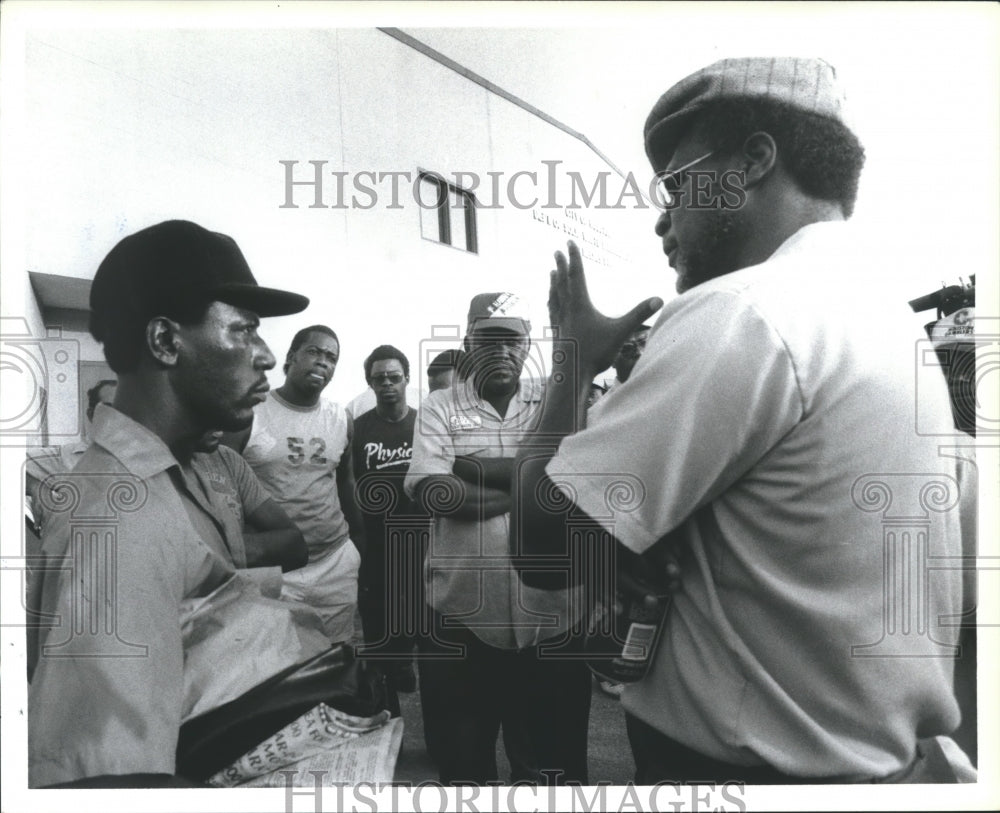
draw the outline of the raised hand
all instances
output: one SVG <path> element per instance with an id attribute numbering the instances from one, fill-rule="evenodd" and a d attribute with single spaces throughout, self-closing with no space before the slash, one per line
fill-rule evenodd
<path id="1" fill-rule="evenodd" d="M 631 332 L 662 307 L 663 301 L 656 296 L 642 301 L 623 316 L 611 319 L 597 311 L 590 299 L 579 249 L 571 240 L 568 244 L 568 258 L 561 252 L 555 252 L 556 269 L 551 272 L 550 291 L 548 304 L 550 323 L 558 329 L 558 338 L 575 342 L 579 368 L 588 380 L 611 365 L 619 349 Z"/>

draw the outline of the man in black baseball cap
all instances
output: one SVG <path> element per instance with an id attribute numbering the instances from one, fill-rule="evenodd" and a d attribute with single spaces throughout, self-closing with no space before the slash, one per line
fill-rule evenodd
<path id="1" fill-rule="evenodd" d="M 234 524 L 219 521 L 228 509 L 224 496 L 191 460 L 200 438 L 209 429 L 237 430 L 250 424 L 254 405 L 264 400 L 275 358 L 257 331 L 260 316 L 296 313 L 308 305 L 307 297 L 259 286 L 234 240 L 186 221 L 170 221 L 147 228 L 120 241 L 100 264 L 91 289 L 91 327 L 119 381 L 113 404 L 96 407 L 92 444 L 68 477 L 69 501 L 52 500 L 52 519 L 43 535 L 43 553 L 52 567 L 44 575 L 39 606 L 58 621 L 40 635 L 39 656 L 29 693 L 29 781 L 33 787 L 82 782 L 105 786 L 172 784 L 181 722 L 229 702 L 269 677 L 328 649 L 318 616 L 262 594 L 255 581 L 232 565 Z M 71 623 L 86 612 L 88 624 Z"/>
<path id="2" fill-rule="evenodd" d="M 215 417 L 203 428 L 233 431 L 248 426 L 252 404 L 267 390 L 265 372 L 275 364 L 268 348 L 255 334 L 260 317 L 298 313 L 309 304 L 303 295 L 259 286 L 234 239 L 187 221 L 172 220 L 151 226 L 121 240 L 100 264 L 91 289 L 90 331 L 103 346 L 108 363 L 123 380 L 119 396 L 127 402 L 136 391 L 124 379 L 135 382 L 143 398 L 151 389 L 163 396 L 156 403 L 158 414 L 176 413 L 181 422 L 190 422 L 187 412 L 194 412 L 194 420 Z M 178 403 L 187 397 L 191 404 Z"/>

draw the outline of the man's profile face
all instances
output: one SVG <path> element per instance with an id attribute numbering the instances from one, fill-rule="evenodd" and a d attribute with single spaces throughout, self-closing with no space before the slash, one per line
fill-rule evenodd
<path id="1" fill-rule="evenodd" d="M 466 348 L 470 356 L 469 364 L 477 386 L 485 390 L 498 393 L 508 391 L 516 387 L 529 349 L 529 340 L 527 336 L 509 328 L 483 326 L 476 326 L 466 339 Z"/>
<path id="2" fill-rule="evenodd" d="M 275 366 L 275 359 L 267 345 L 258 334 L 259 317 L 251 311 L 220 302 L 212 302 L 200 323 L 193 325 L 181 325 L 178 331 L 178 360 L 170 375 L 179 399 L 192 418 L 206 430 L 212 428 L 228 431 L 240 431 L 252 423 L 254 406 L 264 401 L 269 388 L 266 372 Z"/>
<path id="3" fill-rule="evenodd" d="M 620 349 L 613 364 L 620 381 L 626 381 L 645 348 L 649 332 L 649 328 L 640 328 L 632 333 Z"/>
<path id="4" fill-rule="evenodd" d="M 318 396 L 332 380 L 339 358 L 339 342 L 332 337 L 320 332 L 309 333 L 300 346 L 294 351 L 290 351 L 287 357 L 288 368 L 286 372 L 286 384 L 305 394 Z"/>
<path id="5" fill-rule="evenodd" d="M 405 405 L 407 379 L 404 373 L 402 363 L 397 359 L 389 359 L 373 361 L 368 382 L 375 393 L 378 405 L 382 407 L 396 406 L 401 403 Z"/>
<path id="6" fill-rule="evenodd" d="M 586 405 L 588 409 L 594 405 L 605 393 L 605 390 L 600 386 L 594 383 L 592 383 L 589 388 L 586 400 Z"/>
<path id="7" fill-rule="evenodd" d="M 660 215 L 655 226 L 656 234 L 662 238 L 664 252 L 677 275 L 676 289 L 679 294 L 703 282 L 736 270 L 739 266 L 737 258 L 745 240 L 745 219 L 741 210 L 726 209 L 721 206 L 722 194 L 720 175 L 730 167 L 723 153 L 711 154 L 704 161 L 695 161 L 701 156 L 712 152 L 712 145 L 694 129 L 680 141 L 662 173 L 669 175 L 690 164 L 690 169 L 671 175 L 677 198 L 677 205 Z M 699 177 L 696 173 L 715 173 Z"/>

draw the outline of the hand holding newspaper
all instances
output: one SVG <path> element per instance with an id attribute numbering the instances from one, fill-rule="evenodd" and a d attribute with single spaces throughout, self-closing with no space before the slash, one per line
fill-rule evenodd
<path id="1" fill-rule="evenodd" d="M 208 782 L 215 787 L 234 787 L 311 757 L 339 748 L 383 727 L 390 719 L 390 711 L 384 710 L 371 717 L 359 717 L 350 715 L 321 703 L 249 751 L 232 764 L 211 777 Z M 383 766 L 378 770 L 391 774 L 395 759 L 395 752 L 390 748 L 385 755 L 393 764 Z M 394 735 L 398 725 L 390 732 Z M 351 777 L 343 777 L 344 782 Z M 393 735 L 392 740 L 400 739 Z"/>

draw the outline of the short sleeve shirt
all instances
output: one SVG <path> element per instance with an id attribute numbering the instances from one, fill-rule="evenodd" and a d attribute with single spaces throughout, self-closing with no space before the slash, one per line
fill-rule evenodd
<path id="1" fill-rule="evenodd" d="M 417 411 L 409 407 L 406 414 L 400 421 L 388 421 L 382 418 L 374 408 L 355 418 L 352 457 L 360 508 L 365 521 L 367 538 L 371 544 L 384 538 L 384 521 L 386 516 L 399 517 L 415 514 L 415 506 L 404 491 L 403 484 L 413 453 L 413 440 Z M 383 493 L 382 486 L 388 487 L 389 492 Z M 392 495 L 391 501 L 387 500 L 388 493 Z"/>
<path id="2" fill-rule="evenodd" d="M 247 568 L 247 557 L 243 535 L 244 524 L 248 515 L 252 514 L 270 498 L 247 462 L 235 451 L 225 446 L 221 446 L 212 453 L 196 453 L 191 464 L 201 479 L 206 492 L 224 505 L 224 509 L 217 512 L 216 517 L 226 528 L 225 541 L 232 558 L 232 562 L 236 568 Z"/>
<path id="3" fill-rule="evenodd" d="M 344 408 L 323 398 L 313 407 L 300 407 L 289 403 L 272 390 L 266 401 L 256 408 L 252 431 L 243 455 L 269 493 L 301 530 L 308 548 L 310 561 L 315 561 L 348 540 L 349 528 L 341 507 L 337 489 L 336 470 L 348 443 L 348 418 Z"/>
<path id="4" fill-rule="evenodd" d="M 546 591 L 522 585 L 512 568 L 509 550 L 509 513 L 478 521 L 454 518 L 443 511 L 435 517 L 425 568 L 426 600 L 442 615 L 460 617 L 462 623 L 488 645 L 504 649 L 524 648 L 557 637 L 575 624 L 583 613 L 580 588 Z M 488 458 L 515 457 L 522 438 L 539 424 L 544 390 L 535 382 L 523 381 L 503 417 L 476 393 L 470 380 L 456 382 L 452 388 L 434 391 L 422 402 L 417 419 L 413 456 L 404 486 L 411 497 L 419 481 L 433 475 L 451 475 L 456 456 L 472 456 Z M 447 503 L 448 495 L 436 495 Z"/>
<path id="5" fill-rule="evenodd" d="M 942 375 L 916 397 L 914 374 L 919 337 L 903 305 L 857 294 L 878 280 L 877 259 L 851 247 L 850 231 L 843 223 L 819 223 L 795 233 L 767 262 L 701 284 L 666 305 L 630 378 L 594 404 L 585 430 L 565 438 L 546 472 L 627 547 L 641 553 L 676 528 L 684 544 L 682 589 L 676 596 L 649 675 L 624 694 L 625 708 L 664 733 L 709 756 L 739 764 L 768 764 L 795 776 L 883 777 L 910 762 L 917 737 L 950 732 L 958 724 L 951 661 L 957 628 L 942 621 L 963 611 L 959 569 L 931 568 L 931 561 L 960 563 L 958 510 L 943 510 L 959 492 L 953 459 L 938 453 L 940 437 L 954 434 Z M 635 489 L 628 505 L 609 505 L 605 496 L 616 479 Z M 895 634 L 884 619 L 901 619 L 906 609 L 909 635 Z M 924 485 L 942 496 L 940 506 L 927 501 Z M 887 564 L 906 560 L 913 569 L 904 574 Z"/>
<path id="6" fill-rule="evenodd" d="M 42 582 L 40 609 L 61 619 L 41 635 L 38 665 L 29 689 L 29 784 L 34 787 L 106 774 L 174 773 L 179 727 L 185 718 L 205 710 L 201 697 L 212 696 L 219 703 L 231 700 L 282 669 L 316 654 L 327 646 L 315 619 L 315 634 L 304 628 L 306 609 L 262 597 L 257 586 L 234 571 L 225 547 L 226 528 L 213 518 L 228 507 L 183 473 L 172 453 L 154 433 L 109 406 L 99 405 L 95 413 L 93 443 L 61 484 L 56 484 L 41 547 L 49 565 Z M 226 612 L 235 620 L 244 619 L 236 641 L 209 618 L 203 626 L 184 618 L 184 607 L 203 601 L 221 588 L 226 588 Z M 204 682 L 191 680 L 196 668 Z M 213 679 L 226 685 L 217 691 Z"/>

